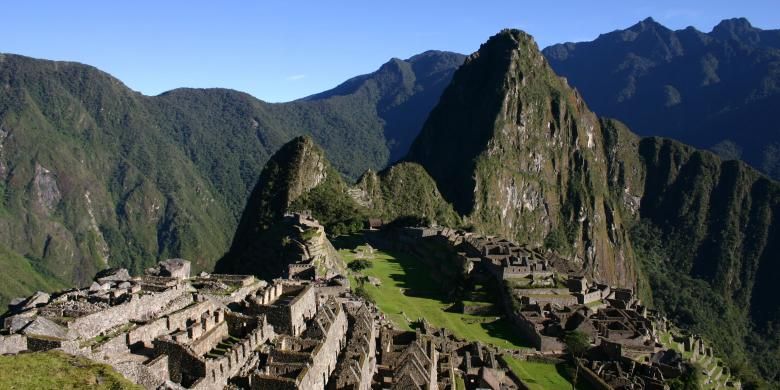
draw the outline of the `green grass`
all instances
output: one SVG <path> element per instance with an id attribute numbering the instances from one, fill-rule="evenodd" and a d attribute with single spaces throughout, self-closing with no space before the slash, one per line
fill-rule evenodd
<path id="1" fill-rule="evenodd" d="M 0 356 L 0 389 L 38 389 L 43 390 L 50 389 L 54 390 L 67 389 L 110 389 L 114 390 L 127 389 L 143 389 L 126 379 L 107 365 L 96 363 L 86 359 L 52 351 L 48 352 L 28 353 L 11 356 Z"/>
<path id="2" fill-rule="evenodd" d="M 411 255 L 400 253 L 393 253 L 377 250 L 371 260 L 373 267 L 361 271 L 363 275 L 379 278 L 382 284 L 377 287 L 365 282 L 364 290 L 385 314 L 401 329 L 411 329 L 411 324 L 424 317 L 433 326 L 447 328 L 460 338 L 492 344 L 503 348 L 516 349 L 530 346 L 516 334 L 507 320 L 493 316 L 468 315 L 444 311 L 454 303 L 447 299 L 445 292 L 440 289 L 436 280 L 432 277 L 429 267 Z M 355 253 L 348 249 L 341 249 L 340 253 L 346 262 L 353 261 Z M 359 286 L 354 274 L 350 276 L 352 286 Z"/>
<path id="3" fill-rule="evenodd" d="M 519 377 L 530 390 L 571 390 L 572 386 L 571 382 L 561 375 L 561 368 L 557 365 L 544 363 L 532 362 L 524 360 L 516 359 L 510 356 L 501 357 L 513 373 Z"/>
<path id="4" fill-rule="evenodd" d="M 464 379 L 459 375 L 458 374 L 455 378 L 455 390 L 466 390 L 466 387 Z"/>

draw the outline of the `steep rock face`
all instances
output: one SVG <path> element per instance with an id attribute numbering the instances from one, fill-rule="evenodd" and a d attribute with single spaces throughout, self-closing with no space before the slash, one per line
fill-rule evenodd
<path id="1" fill-rule="evenodd" d="M 289 142 L 279 149 L 266 164 L 250 196 L 245 210 L 240 221 L 230 249 L 230 253 L 242 253 L 250 246 L 257 234 L 270 227 L 273 223 L 281 218 L 295 200 L 328 179 L 328 173 L 334 174 L 321 149 L 315 145 L 309 137 L 298 137 Z"/>
<path id="2" fill-rule="evenodd" d="M 358 207 L 347 194 L 347 188 L 340 176 L 332 167 L 325 157 L 325 152 L 308 137 L 297 137 L 280 148 L 266 164 L 250 196 L 228 253 L 217 262 L 215 268 L 216 272 L 253 274 L 268 280 L 286 275 L 288 264 L 304 259 L 314 258 L 316 266 L 339 273 L 343 266 L 327 237 L 323 226 L 313 221 L 301 221 L 285 215 L 288 211 L 303 211 L 314 205 L 319 212 L 321 206 L 328 207 L 324 214 L 315 213 L 314 217 L 328 221 L 335 216 L 348 218 L 350 212 Z M 348 209 L 341 208 L 346 202 Z"/>
<path id="3" fill-rule="evenodd" d="M 634 274 L 631 249 L 622 224 L 627 210 L 623 190 L 608 187 L 608 174 L 615 162 L 607 158 L 601 122 L 587 108 L 578 94 L 552 72 L 531 37 L 517 30 L 505 30 L 488 40 L 456 73 L 411 149 L 407 159 L 421 164 L 435 180 L 445 198 L 453 202 L 455 209 L 479 230 L 511 237 L 522 242 L 540 245 L 550 238 L 559 236 L 562 251 L 574 256 L 589 273 L 616 284 L 634 285 Z"/>
<path id="4" fill-rule="evenodd" d="M 698 31 L 692 27 L 674 31 L 649 18 L 626 29 L 603 34 L 591 42 L 567 43 L 550 46 L 543 51 L 553 69 L 579 90 L 592 109 L 598 114 L 618 118 L 640 135 L 671 137 L 697 147 L 711 149 L 726 159 L 741 159 L 775 178 L 780 177 L 780 135 L 773 108 L 780 104 L 780 30 L 764 30 L 754 27 L 744 18 L 724 20 L 708 33 Z"/>

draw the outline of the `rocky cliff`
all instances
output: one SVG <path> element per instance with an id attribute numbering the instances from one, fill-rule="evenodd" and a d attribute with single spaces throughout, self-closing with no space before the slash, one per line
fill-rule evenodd
<path id="1" fill-rule="evenodd" d="M 479 231 L 506 236 L 535 245 L 554 243 L 557 249 L 569 255 L 591 274 L 615 284 L 632 286 L 635 279 L 631 246 L 626 235 L 625 220 L 633 218 L 635 189 L 610 186 L 610 172 L 618 170 L 617 162 L 606 150 L 601 122 L 587 107 L 579 95 L 552 71 L 531 37 L 517 30 L 505 30 L 490 39 L 471 55 L 457 72 L 411 148 L 407 159 L 422 165 L 435 180 L 445 198 L 453 202 L 456 210 Z"/>

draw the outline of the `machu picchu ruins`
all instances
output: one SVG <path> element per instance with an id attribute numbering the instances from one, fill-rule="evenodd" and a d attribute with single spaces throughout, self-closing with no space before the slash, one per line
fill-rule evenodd
<path id="1" fill-rule="evenodd" d="M 707 364 L 704 374 L 715 388 L 741 388 L 724 367 L 716 365 L 712 351 L 699 336 L 674 336 L 668 321 L 643 305 L 630 289 L 600 283 L 567 268 L 567 263 L 553 252 L 514 244 L 508 240 L 444 228 L 382 228 L 368 224 L 374 246 L 391 245 L 414 253 L 426 245 L 449 254 L 450 265 L 464 276 L 499 286 L 500 296 L 490 307 L 462 304 L 463 313 L 492 313 L 495 306 L 531 348 L 516 350 L 459 338 L 445 328 L 436 328 L 420 317 L 411 330 L 400 329 L 373 303 L 353 291 L 343 265 L 337 268 L 326 266 L 322 247 L 332 247 L 318 222 L 305 212 L 285 215 L 302 232 L 311 231 L 300 245 L 300 258 L 292 259 L 287 273 L 267 282 L 250 275 L 207 273 L 191 274 L 191 263 L 182 259 L 167 259 L 138 277 L 123 269 L 100 270 L 89 287 L 49 294 L 41 292 L 12 302 L 2 320 L 0 353 L 14 354 L 55 349 L 110 365 L 127 378 L 148 389 L 484 389 L 526 389 L 526 385 L 506 361 L 512 359 L 561 362 L 567 355 L 566 334 L 580 332 L 589 344 L 586 353 L 574 358 L 582 377 L 594 389 L 668 389 L 664 381 L 682 376 L 694 360 Z M 355 252 L 355 257 L 370 262 L 377 250 L 368 244 Z"/>

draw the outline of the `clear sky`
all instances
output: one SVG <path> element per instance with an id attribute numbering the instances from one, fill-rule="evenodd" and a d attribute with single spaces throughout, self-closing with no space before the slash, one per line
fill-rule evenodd
<path id="1" fill-rule="evenodd" d="M 0 52 L 23 54 L 40 58 L 77 61 L 95 66 L 116 76 L 133 89 L 152 96 L 177 87 L 225 87 L 244 91 L 266 101 L 287 101 L 331 88 L 350 77 L 372 71 L 392 57 L 406 58 L 429 49 L 450 50 L 467 54 L 476 50 L 483 41 L 504 27 L 520 28 L 534 35 L 541 47 L 560 42 L 590 40 L 602 33 L 629 26 L 649 16 L 670 28 L 679 29 L 691 25 L 708 33 L 720 19 L 744 16 L 755 26 L 767 29 L 780 27 L 780 0 L 621 0 L 493 1 L 489 0 L 413 1 L 332 0 L 288 1 L 195 0 L 69 1 L 12 0 L 3 3 L 3 19 L 0 25 Z"/>

